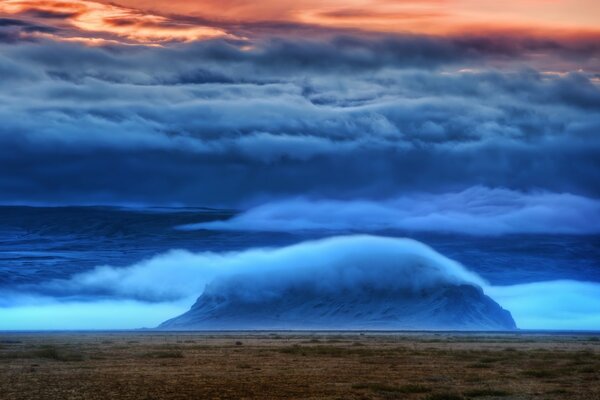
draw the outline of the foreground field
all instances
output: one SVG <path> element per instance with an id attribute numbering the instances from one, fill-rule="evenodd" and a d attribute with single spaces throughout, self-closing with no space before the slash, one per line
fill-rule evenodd
<path id="1" fill-rule="evenodd" d="M 75 399 L 300 399 L 426 399 L 430 400 L 475 399 L 600 399 L 600 337 L 591 335 L 446 334 L 420 333 L 381 334 L 335 333 L 207 334 L 187 333 L 72 333 L 68 334 L 0 334 L 0 398 L 4 400 L 21 399 L 62 400 Z"/>

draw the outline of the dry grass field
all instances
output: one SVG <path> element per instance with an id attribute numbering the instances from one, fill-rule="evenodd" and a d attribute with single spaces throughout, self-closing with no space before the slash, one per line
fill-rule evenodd
<path id="1" fill-rule="evenodd" d="M 0 400 L 29 399 L 43 400 L 98 399 L 396 399 L 449 400 L 456 399 L 600 399 L 600 336 L 578 335 L 400 333 L 396 334 L 359 333 L 224 333 L 220 334 L 132 332 L 113 333 L 0 334 Z"/>

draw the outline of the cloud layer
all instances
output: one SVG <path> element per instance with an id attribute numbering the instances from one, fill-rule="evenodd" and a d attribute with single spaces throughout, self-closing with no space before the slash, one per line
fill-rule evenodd
<path id="1" fill-rule="evenodd" d="M 154 14 L 140 10 L 95 1 L 79 0 L 57 1 L 31 0 L 4 0 L 0 5 L 0 15 L 5 14 L 10 16 L 23 18 L 41 25 L 45 25 L 47 29 L 22 29 L 19 33 L 18 37 L 25 39 L 47 38 L 52 40 L 78 42 L 89 45 L 98 45 L 116 43 L 130 44 L 134 43 L 143 44 L 156 44 L 174 41 L 191 41 L 228 36 L 223 30 L 195 22 L 181 20 Z"/>
<path id="2" fill-rule="evenodd" d="M 45 29 L 19 20 L 4 20 L 1 27 L 4 43 L 0 45 L 0 119 L 0 190 L 3 202 L 97 203 L 188 204 L 235 206 L 256 199 L 302 195 L 343 198 L 358 197 L 377 199 L 406 191 L 450 192 L 478 185 L 524 190 L 537 189 L 597 197 L 600 193 L 600 139 L 600 95 L 597 66 L 600 49 L 596 42 L 541 40 L 531 38 L 391 36 L 387 35 L 330 34 L 322 39 L 258 35 L 242 41 L 220 39 L 159 47 L 113 45 L 98 47 L 21 37 L 19 31 Z"/>
<path id="3" fill-rule="evenodd" d="M 416 241 L 372 236 L 343 236 L 272 249 L 258 249 L 225 253 L 194 253 L 179 251 L 163 254 L 147 261 L 124 268 L 101 267 L 65 280 L 56 280 L 20 288 L 14 293 L 5 293 L 0 304 L 0 329 L 66 329 L 137 328 L 141 326 L 152 326 L 184 312 L 205 289 L 215 293 L 222 289 L 220 283 L 244 278 L 246 291 L 221 294 L 248 297 L 272 294 L 285 287 L 296 286 L 331 294 L 341 291 L 373 287 L 394 290 L 411 290 L 432 289 L 445 285 L 465 283 L 482 287 L 485 293 L 511 312 L 520 328 L 531 329 L 600 329 L 600 285 L 596 283 L 568 281 L 552 281 L 510 286 L 491 286 L 473 272 Z M 109 321 L 106 313 L 107 307 L 119 309 L 120 316 Z M 251 288 L 256 286 L 270 289 L 254 292 Z"/>
<path id="4" fill-rule="evenodd" d="M 177 40 L 189 38 L 195 26 L 226 25 L 231 29 L 242 24 L 298 25 L 302 24 L 317 28 L 358 29 L 382 32 L 406 32 L 436 34 L 477 31 L 519 30 L 529 32 L 580 34 L 585 33 L 599 33 L 595 18 L 600 8 L 594 0 L 508 0 L 499 4 L 490 1 L 456 0 L 406 0 L 400 1 L 378 0 L 264 0 L 260 2 L 245 0 L 205 0 L 198 2 L 183 0 L 121 0 L 117 1 L 101 0 L 4 0 L 0 12 L 48 21 L 60 26 L 69 26 L 83 33 L 99 35 L 114 34 L 121 35 L 120 39 L 138 40 L 153 37 L 160 40 L 170 35 Z"/>
<path id="5" fill-rule="evenodd" d="M 228 220 L 184 225 L 179 229 L 192 230 L 197 229 L 247 231 L 278 231 L 285 232 L 297 230 L 336 231 L 374 231 L 390 229 L 409 231 L 450 232 L 484 235 L 494 235 L 524 233 L 563 234 L 600 234 L 600 201 L 575 195 L 541 192 L 525 193 L 503 189 L 492 189 L 481 187 L 474 187 L 461 192 L 440 194 L 415 194 L 377 201 L 361 200 L 346 201 L 299 198 L 271 202 L 254 207 Z"/>

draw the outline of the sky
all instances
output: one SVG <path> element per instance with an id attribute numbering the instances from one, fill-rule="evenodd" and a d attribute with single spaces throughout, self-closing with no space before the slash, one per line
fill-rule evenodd
<path id="1" fill-rule="evenodd" d="M 42 205 L 206 206 L 242 210 L 228 221 L 205 224 L 192 221 L 178 230 L 213 229 L 225 231 L 279 231 L 374 232 L 387 229 L 497 236 L 519 234 L 598 235 L 600 227 L 600 2 L 593 0 L 260 0 L 113 0 L 1 0 L 0 11 L 0 204 Z M 526 327 L 598 328 L 598 284 L 556 281 L 502 287 L 482 285 Z M 5 309 L 4 318 L 20 328 L 43 317 L 48 324 L 57 315 L 93 315 L 110 325 L 115 298 L 100 304 L 56 303 L 51 299 L 20 298 L 20 308 Z M 162 274 L 181 257 L 202 264 L 206 255 L 169 255 L 131 266 L 133 287 L 124 289 L 127 314 L 148 318 L 149 305 L 134 296 L 148 266 Z M 155 324 L 189 307 L 199 288 L 180 294 L 154 309 L 153 318 L 122 323 Z M 556 291 L 556 313 L 573 317 L 561 319 L 541 311 Z M 84 277 L 102 289 L 110 269 Z"/>
<path id="2" fill-rule="evenodd" d="M 95 204 L 246 206 L 298 196 L 339 200 L 386 200 L 408 193 L 456 193 L 475 187 L 564 194 L 594 198 L 599 197 L 600 57 L 599 2 L 578 0 L 535 0 L 502 2 L 457 0 L 406 1 L 381 0 L 329 1 L 152 1 L 148 0 L 90 1 L 5 0 L 0 5 L 0 202 L 4 204 Z"/>

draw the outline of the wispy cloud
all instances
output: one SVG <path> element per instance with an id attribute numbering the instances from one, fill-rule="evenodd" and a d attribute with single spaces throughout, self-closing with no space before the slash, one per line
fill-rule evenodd
<path id="1" fill-rule="evenodd" d="M 271 202 L 250 209 L 228 220 L 186 225 L 180 229 L 204 229 L 246 231 L 280 231 L 285 232 L 297 230 L 336 231 L 379 231 L 389 229 L 408 231 L 453 232 L 480 235 L 493 235 L 526 233 L 561 234 L 600 234 L 600 201 L 573 195 L 538 192 L 524 193 L 502 189 L 489 189 L 481 187 L 474 187 L 459 193 L 405 195 L 394 198 L 375 201 L 365 200 L 331 200 L 298 198 Z"/>
<path id="2" fill-rule="evenodd" d="M 546 33 L 564 31 L 576 32 L 597 30 L 596 16 L 600 10 L 597 2 L 590 0 L 509 0 L 501 2 L 464 0 L 297 0 L 264 0 L 259 2 L 248 0 L 206 0 L 198 2 L 183 0 L 119 0 L 118 3 L 136 8 L 149 9 L 155 12 L 202 16 L 211 19 L 237 21 L 273 21 L 317 24 L 321 26 L 355 28 L 374 31 L 395 32 L 431 33 L 440 34 L 473 31 L 505 30 L 542 31 Z"/>
<path id="3" fill-rule="evenodd" d="M 166 42 L 179 41 L 191 41 L 228 36 L 225 31 L 211 26 L 203 26 L 197 22 L 191 23 L 145 12 L 140 10 L 92 1 L 82 0 L 56 1 L 42 0 L 5 0 L 0 5 L 0 13 L 35 20 L 53 27 L 52 32 L 42 32 L 38 30 L 22 31 L 23 38 L 45 38 L 70 41 L 77 40 L 85 44 L 109 44 L 116 41 L 121 43 L 158 44 Z"/>

